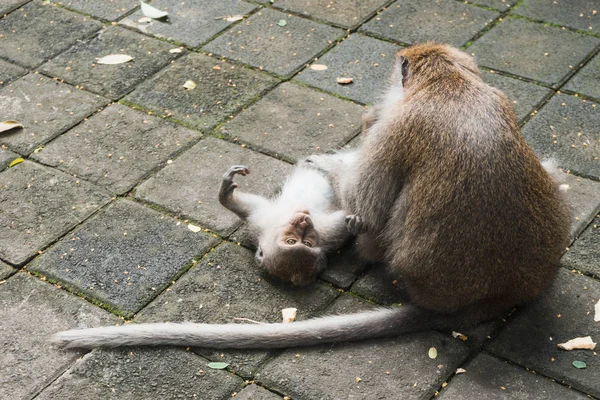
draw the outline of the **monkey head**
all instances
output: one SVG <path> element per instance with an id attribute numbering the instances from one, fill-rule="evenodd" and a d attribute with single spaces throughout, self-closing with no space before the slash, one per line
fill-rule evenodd
<path id="1" fill-rule="evenodd" d="M 286 224 L 272 237 L 261 237 L 255 258 L 259 266 L 275 277 L 298 286 L 306 285 L 316 280 L 318 274 L 325 265 L 325 255 L 320 246 L 320 239 L 308 210 L 304 208 L 298 210 Z"/>

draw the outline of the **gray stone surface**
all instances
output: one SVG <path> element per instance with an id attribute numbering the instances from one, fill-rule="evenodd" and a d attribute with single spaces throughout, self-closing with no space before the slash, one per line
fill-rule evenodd
<path id="1" fill-rule="evenodd" d="M 270 9 L 263 9 L 217 38 L 204 47 L 205 50 L 285 77 L 289 77 L 338 39 L 345 35 L 344 31 Z M 278 26 L 281 20 L 287 21 L 285 26 Z M 262 51 L 264 46 L 268 46 L 269 51 Z"/>
<path id="2" fill-rule="evenodd" d="M 225 20 L 228 16 L 247 15 L 257 7 L 239 0 L 199 0 L 183 3 L 179 0 L 161 0 L 152 2 L 153 6 L 169 12 L 168 21 L 155 20 L 138 22 L 145 16 L 140 10 L 123 19 L 120 23 L 137 29 L 148 34 L 193 47 L 197 47 L 206 42 L 234 23 Z"/>
<path id="3" fill-rule="evenodd" d="M 287 350 L 280 356 L 272 360 L 256 374 L 256 381 L 292 398 L 311 399 L 388 399 L 430 399 L 437 389 L 463 362 L 468 354 L 468 348 L 459 340 L 434 332 L 419 333 L 392 339 L 386 339 L 344 344 L 328 345 Z M 344 313 L 355 312 L 366 308 L 355 300 L 353 306 L 350 296 L 344 296 L 338 304 L 334 304 L 330 311 Z M 436 359 L 429 359 L 428 352 L 431 347 L 435 347 L 439 353 Z"/>
<path id="4" fill-rule="evenodd" d="M 29 74 L 5 87 L 0 90 L 0 120 L 17 120 L 24 125 L 24 129 L 15 129 L 0 135 L 0 143 L 6 145 L 11 149 L 22 154 L 28 154 L 35 150 L 38 146 L 47 142 L 65 131 L 109 101 L 105 98 L 86 92 L 78 90 L 69 85 L 58 82 L 38 74 Z"/>
<path id="5" fill-rule="evenodd" d="M 63 283 L 70 288 L 102 303 L 116 313 L 129 317 L 149 302 L 173 281 L 195 257 L 200 257 L 218 243 L 218 239 L 204 233 L 195 233 L 188 229 L 187 225 L 134 202 L 126 200 L 119 200 L 99 213 L 75 231 L 64 238 L 43 255 L 28 265 L 28 269 Z"/>
<path id="6" fill-rule="evenodd" d="M 21 157 L 17 154 L 6 149 L 5 149 L 3 145 L 1 148 L 0 146 L 0 171 L 1 171 L 8 167 L 9 164 L 14 160 Z"/>
<path id="7" fill-rule="evenodd" d="M 88 90 L 113 99 L 118 99 L 133 89 L 137 84 L 153 75 L 177 56 L 168 51 L 174 46 L 168 44 L 119 27 L 110 26 L 88 41 L 79 43 L 42 66 L 42 71 L 51 76 L 60 78 L 69 83 L 83 87 Z M 113 54 L 125 54 L 133 57 L 132 61 L 115 65 L 95 64 L 99 58 Z"/>
<path id="8" fill-rule="evenodd" d="M 0 364 L 2 368 L 0 375 L 0 399 L 29 399 L 59 376 L 77 359 L 81 356 L 82 352 L 58 350 L 47 342 L 51 335 L 62 330 L 97 326 L 115 323 L 117 318 L 68 293 L 25 273 L 18 273 L 0 286 L 0 341 L 2 348 L 0 355 Z"/>
<path id="9" fill-rule="evenodd" d="M 61 0 L 59 4 L 67 8 L 105 20 L 110 21 L 115 21 L 132 10 L 139 5 L 139 1 L 135 0 L 105 0 L 101 1 L 91 0 Z"/>
<path id="10" fill-rule="evenodd" d="M 184 398 L 213 399 L 229 399 L 243 387 L 243 380 L 225 371 L 207 368 L 207 361 L 191 352 L 177 349 L 155 348 L 132 348 L 121 350 L 98 350 L 86 355 L 42 393 L 37 399 L 44 400 L 65 399 L 63 400 L 96 399 L 134 400 L 141 399 L 180 399 Z"/>
<path id="11" fill-rule="evenodd" d="M 31 0 L 3 0 L 1 1 L 0 2 L 0 15 L 5 15 Z"/>
<path id="12" fill-rule="evenodd" d="M 517 0 L 470 0 L 469 3 L 477 4 L 482 6 L 491 7 L 501 11 L 506 11 L 507 8 L 509 8 L 515 4 L 516 4 Z"/>
<path id="13" fill-rule="evenodd" d="M 1 261 L 0 262 L 0 281 L 5 279 L 15 272 L 17 270 L 13 268 L 9 265 Z"/>
<path id="14" fill-rule="evenodd" d="M 571 96 L 560 94 L 553 97 L 547 105 L 533 118 L 524 126 L 523 133 L 528 142 L 536 152 L 541 159 L 554 159 L 560 167 L 571 170 L 579 175 L 589 177 L 600 180 L 600 131 L 597 129 L 600 123 L 600 107 L 593 103 Z"/>
<path id="15" fill-rule="evenodd" d="M 79 40 L 90 36 L 101 28 L 102 24 L 83 16 L 57 7 L 53 5 L 35 1 L 28 4 L 0 20 L 0 53 L 3 57 L 25 66 L 33 68 L 56 55 L 67 49 Z"/>
<path id="16" fill-rule="evenodd" d="M 596 34 L 600 33 L 600 15 L 598 15 L 599 5 L 597 0 L 579 0 L 575 2 L 569 2 L 549 0 L 523 0 L 513 11 L 514 13 L 535 19 L 553 23 Z"/>
<path id="17" fill-rule="evenodd" d="M 447 389 L 441 392 L 439 399 L 469 400 L 479 398 L 484 394 L 485 398 L 491 400 L 511 399 L 518 400 L 548 400 L 587 399 L 588 397 L 560 385 L 544 377 L 482 353 L 463 368 L 468 371 L 453 378 L 452 383 Z"/>
<path id="18" fill-rule="evenodd" d="M 465 44 L 493 20 L 498 17 L 499 13 L 481 8 L 475 7 L 452 0 L 421 0 L 416 2 L 409 0 L 399 0 L 361 27 L 362 31 L 407 44 L 419 43 L 432 40 L 453 45 L 459 47 Z"/>
<path id="19" fill-rule="evenodd" d="M 121 194 L 127 192 L 151 171 L 164 165 L 171 155 L 184 149 L 191 143 L 201 137 L 200 133 L 129 108 L 115 103 L 53 141 L 41 151 L 31 156 L 36 159 L 104 187 L 114 193 Z"/>
<path id="20" fill-rule="evenodd" d="M 133 92 L 126 97 L 126 101 L 150 110 L 157 115 L 170 118 L 181 123 L 199 128 L 205 132 L 209 132 L 221 122 L 255 98 L 277 83 L 277 80 L 265 74 L 242 67 L 232 65 L 204 55 L 193 53 L 176 61 L 152 78 L 141 85 Z M 187 80 L 192 80 L 198 86 L 194 89 L 186 90 L 183 86 Z"/>
<path id="21" fill-rule="evenodd" d="M 509 77 L 500 74 L 482 70 L 482 77 L 485 82 L 503 91 L 513 105 L 519 122 L 530 115 L 530 114 L 552 91 L 544 87 Z"/>
<path id="22" fill-rule="evenodd" d="M 372 301 L 382 304 L 391 305 L 406 302 L 408 298 L 405 292 L 401 281 L 391 275 L 384 264 L 376 264 L 369 267 L 366 273 L 359 278 L 351 287 L 351 291 Z"/>
<path id="23" fill-rule="evenodd" d="M 591 60 L 566 84 L 565 89 L 571 90 L 600 100 L 600 55 L 597 55 Z"/>
<path id="24" fill-rule="evenodd" d="M 600 298 L 600 282 L 565 270 L 561 270 L 554 285 L 539 301 L 519 311 L 494 341 L 488 345 L 488 350 L 501 357 L 537 372 L 596 397 L 600 395 L 600 387 L 597 383 L 600 379 L 600 361 L 593 351 L 585 350 L 566 351 L 557 348 L 557 344 L 578 337 L 591 335 L 597 342 L 598 323 L 594 322 L 594 305 Z M 571 363 L 576 360 L 587 362 L 587 369 L 577 369 Z"/>
<path id="25" fill-rule="evenodd" d="M 184 321 L 220 323 L 235 323 L 234 318 L 247 318 L 264 322 L 281 322 L 281 309 L 289 307 L 298 308 L 297 320 L 305 319 L 321 310 L 337 296 L 337 291 L 319 283 L 304 288 L 292 287 L 260 274 L 254 263 L 253 252 L 231 243 L 225 243 L 192 269 L 165 293 L 160 296 L 141 312 L 136 320 L 141 322 Z M 228 362 L 231 368 L 248 377 L 267 356 L 266 351 L 214 351 L 207 349 L 194 349 L 211 360 Z"/>
<path id="26" fill-rule="evenodd" d="M 191 149 L 185 152 L 172 163 L 137 188 L 136 197 L 168 208 L 178 214 L 199 221 L 202 226 L 226 235 L 241 224 L 237 216 L 220 205 L 218 201 L 218 190 L 224 173 L 233 165 L 242 164 L 248 166 L 251 172 L 248 176 L 235 178 L 240 190 L 263 195 L 269 195 L 275 192 L 291 169 L 288 164 L 223 141 L 215 138 L 203 139 Z"/>
<path id="27" fill-rule="evenodd" d="M 367 111 L 361 106 L 291 83 L 284 83 L 273 90 L 260 100 L 221 128 L 220 132 L 232 138 L 237 138 L 239 143 L 248 144 L 251 148 L 260 150 L 291 162 L 311 154 L 326 152 L 338 149 L 361 130 L 361 115 Z"/>
<path id="28" fill-rule="evenodd" d="M 327 267 L 320 273 L 319 277 L 324 280 L 330 282 L 336 287 L 344 289 L 348 289 L 361 273 L 367 268 L 367 264 L 363 261 L 359 259 L 358 255 L 354 251 L 350 244 L 344 248 L 340 250 L 328 255 L 327 263 Z"/>
<path id="29" fill-rule="evenodd" d="M 0 208 L 0 226 L 4 227 L 0 232 L 0 257 L 14 265 L 20 265 L 87 218 L 99 208 L 109 201 L 109 196 L 98 188 L 86 182 L 82 182 L 71 176 L 26 160 L 1 173 Z"/>
<path id="30" fill-rule="evenodd" d="M 6 86 L 12 81 L 26 74 L 27 70 L 16 65 L 0 59 L 0 88 Z"/>
<path id="31" fill-rule="evenodd" d="M 385 86 L 391 75 L 395 54 L 400 48 L 399 46 L 386 42 L 354 33 L 323 56 L 313 63 L 327 65 L 327 69 L 323 71 L 317 71 L 307 67 L 295 78 L 310 85 L 365 104 L 371 104 L 376 103 L 385 90 Z M 353 83 L 346 85 L 341 85 L 336 82 L 337 77 L 348 77 L 353 79 Z"/>
<path id="32" fill-rule="evenodd" d="M 346 0 L 339 0 L 335 1 L 327 0 L 278 0 L 273 2 L 273 6 L 288 11 L 292 11 L 307 16 L 313 17 L 320 20 L 327 21 L 336 25 L 347 29 L 351 29 L 368 19 L 388 2 L 388 0 L 368 0 L 364 1 Z"/>
<path id="33" fill-rule="evenodd" d="M 584 273 L 600 278 L 600 217 L 597 217 L 583 233 L 579 239 L 570 247 L 568 252 L 563 257 L 562 264 L 568 268 L 573 268 Z"/>
<path id="34" fill-rule="evenodd" d="M 563 193 L 571 209 L 571 235 L 573 239 L 581 233 L 600 210 L 600 183 L 590 180 L 578 177 L 569 173 L 559 173 L 558 178 L 558 183 L 568 185 L 568 189 Z"/>
<path id="35" fill-rule="evenodd" d="M 246 387 L 236 396 L 236 400 L 281 400 L 281 397 L 255 384 L 251 384 Z"/>
<path id="36" fill-rule="evenodd" d="M 551 85 L 558 86 L 574 68 L 578 66 L 593 50 L 600 43 L 600 39 L 547 25 L 540 24 L 513 18 L 506 18 L 468 48 L 468 53 L 475 55 L 478 63 L 487 67 L 525 77 Z"/>

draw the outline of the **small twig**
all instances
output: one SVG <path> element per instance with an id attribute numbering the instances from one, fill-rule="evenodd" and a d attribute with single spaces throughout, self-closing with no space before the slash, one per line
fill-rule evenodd
<path id="1" fill-rule="evenodd" d="M 240 321 L 245 321 L 250 322 L 255 324 L 264 325 L 265 323 L 257 321 L 251 319 L 238 317 L 234 317 L 233 320 Z"/>

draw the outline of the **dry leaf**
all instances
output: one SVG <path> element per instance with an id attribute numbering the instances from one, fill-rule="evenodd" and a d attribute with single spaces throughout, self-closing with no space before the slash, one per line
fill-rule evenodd
<path id="1" fill-rule="evenodd" d="M 585 349 L 594 350 L 597 344 L 591 340 L 593 339 L 589 336 L 585 337 L 580 337 L 573 339 L 569 340 L 568 342 L 564 343 L 557 344 L 558 347 L 564 350 Z"/>
<path id="2" fill-rule="evenodd" d="M 182 49 L 180 48 L 174 48 L 169 50 L 170 53 L 177 54 L 182 53 Z"/>
<path id="3" fill-rule="evenodd" d="M 141 17 L 138 21 L 138 23 L 148 23 L 152 21 L 152 19 L 148 17 Z"/>
<path id="4" fill-rule="evenodd" d="M 564 192 L 568 191 L 570 189 L 570 185 L 566 184 L 562 184 L 560 185 L 559 186 L 559 190 L 563 191 Z"/>
<path id="5" fill-rule="evenodd" d="M 201 228 L 197 226 L 190 224 L 188 224 L 188 229 L 195 233 L 200 232 L 201 230 Z"/>
<path id="6" fill-rule="evenodd" d="M 5 120 L 7 121 L 0 122 L 0 133 L 3 132 L 18 128 L 23 128 L 23 126 L 20 122 L 13 120 Z"/>
<path id="7" fill-rule="evenodd" d="M 285 27 L 287 24 L 286 20 L 282 19 L 278 21 L 277 25 L 281 27 Z"/>
<path id="8" fill-rule="evenodd" d="M 281 310 L 282 315 L 283 319 L 283 323 L 290 323 L 294 321 L 296 317 L 297 309 L 295 308 L 286 308 Z"/>
<path id="9" fill-rule="evenodd" d="M 8 167 L 10 168 L 25 161 L 23 158 L 18 158 L 16 159 L 15 159 L 10 163 Z"/>
<path id="10" fill-rule="evenodd" d="M 101 64 L 112 65 L 125 63 L 130 61 L 133 60 L 133 57 L 128 55 L 122 54 L 112 54 L 103 57 L 98 60 L 96 64 Z"/>
<path id="11" fill-rule="evenodd" d="M 458 332 L 452 331 L 452 336 L 455 338 L 457 338 L 463 341 L 467 341 L 468 339 L 468 337 L 467 336 L 463 334 Z"/>
<path id="12" fill-rule="evenodd" d="M 596 322 L 600 322 L 600 300 L 595 304 L 594 309 L 595 307 L 595 312 L 594 321 Z"/>
<path id="13" fill-rule="evenodd" d="M 434 359 L 438 358 L 437 357 L 437 349 L 435 347 L 431 347 L 428 352 L 428 354 L 429 358 Z"/>
<path id="14" fill-rule="evenodd" d="M 337 83 L 342 85 L 349 84 L 353 82 L 353 78 L 350 78 L 338 77 L 336 80 Z"/>
<path id="15" fill-rule="evenodd" d="M 309 67 L 312 69 L 316 71 L 322 71 L 327 69 L 328 67 L 326 65 L 320 64 L 313 64 Z"/>
<path id="16" fill-rule="evenodd" d="M 143 14 L 147 17 L 154 19 L 160 19 L 164 18 L 168 16 L 168 12 L 163 11 L 156 8 L 140 0 L 141 10 Z"/>
<path id="17" fill-rule="evenodd" d="M 234 16 L 229 16 L 225 18 L 224 19 L 229 22 L 233 22 L 238 21 L 244 19 L 245 15 L 232 15 Z"/>
<path id="18" fill-rule="evenodd" d="M 454 373 L 459 374 L 466 373 L 466 370 L 462 368 L 457 368 L 456 372 Z"/>
<path id="19" fill-rule="evenodd" d="M 196 84 L 195 82 L 191 80 L 187 80 L 184 84 L 183 87 L 189 90 L 195 89 L 196 88 Z"/>

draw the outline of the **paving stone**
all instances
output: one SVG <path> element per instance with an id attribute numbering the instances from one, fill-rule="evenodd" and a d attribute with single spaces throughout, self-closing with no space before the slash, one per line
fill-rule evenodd
<path id="1" fill-rule="evenodd" d="M 439 399 L 468 400 L 483 397 L 490 400 L 515 399 L 529 400 L 536 399 L 540 400 L 553 399 L 559 400 L 568 399 L 587 399 L 588 397 L 569 389 L 541 376 L 499 360 L 482 352 L 464 368 L 468 371 L 455 376 L 447 389 L 441 392 Z"/>
<path id="2" fill-rule="evenodd" d="M 534 19 L 553 23 L 592 33 L 600 33 L 600 15 L 598 15 L 598 4 L 597 0 L 579 0 L 575 3 L 549 0 L 523 0 L 512 12 Z"/>
<path id="3" fill-rule="evenodd" d="M 30 398 L 53 381 L 76 360 L 81 356 L 82 352 L 58 350 L 47 342 L 51 335 L 62 330 L 98 326 L 116 323 L 117 318 L 77 297 L 23 273 L 18 273 L 0 286 L 0 341 L 2 348 L 0 355 L 0 363 L 3 367 L 0 373 L 0 399 L 20 399 Z"/>
<path id="4" fill-rule="evenodd" d="M 16 270 L 9 265 L 1 261 L 0 262 L 0 280 L 3 280 L 7 278 L 16 271 Z"/>
<path id="5" fill-rule="evenodd" d="M 391 75 L 395 53 L 401 48 L 397 45 L 358 34 L 353 34 L 339 44 L 319 59 L 316 63 L 327 65 L 327 69 L 323 71 L 317 71 L 307 68 L 294 78 L 315 87 L 367 104 L 375 104 L 383 93 L 385 84 Z M 341 85 L 336 82 L 337 77 L 353 77 L 353 83 L 348 85 Z"/>
<path id="6" fill-rule="evenodd" d="M 464 4 L 451 0 L 421 0 L 417 2 L 409 0 L 398 0 L 377 16 L 361 27 L 361 31 L 408 44 L 424 42 L 432 40 L 453 45 L 459 47 L 466 43 L 499 15 L 499 13 L 485 9 Z"/>
<path id="7" fill-rule="evenodd" d="M 45 143 L 62 133 L 109 101 L 105 98 L 78 90 L 69 85 L 61 83 L 37 74 L 29 74 L 5 87 L 0 90 L 0 120 L 18 120 L 24 125 L 24 129 L 17 129 L 4 133 L 0 137 L 0 143 L 10 146 L 9 148 L 22 154 L 29 154 L 40 145 Z"/>
<path id="8" fill-rule="evenodd" d="M 320 311 L 337 296 L 337 291 L 323 284 L 315 283 L 308 287 L 299 288 L 284 284 L 260 273 L 254 263 L 253 252 L 231 243 L 225 243 L 194 267 L 174 285 L 144 309 L 136 320 L 141 322 L 186 321 L 218 323 L 234 323 L 233 318 L 239 317 L 268 322 L 281 322 L 281 309 L 295 306 L 298 310 L 298 320 L 305 319 Z M 207 349 L 194 349 L 199 353 L 209 359 L 228 362 L 232 368 L 245 376 L 250 376 L 258 364 L 266 358 L 268 353 L 262 350 L 244 351 L 214 351 Z"/>
<path id="9" fill-rule="evenodd" d="M 21 265 L 29 258 L 76 226 L 109 201 L 108 195 L 94 186 L 86 182 L 81 182 L 70 175 L 26 161 L 1 173 L 0 208 L 0 226 L 6 227 L 0 233 L 0 257 L 14 265 Z"/>
<path id="10" fill-rule="evenodd" d="M 114 104 L 53 141 L 40 152 L 32 155 L 36 159 L 104 187 L 114 193 L 121 194 L 127 192 L 151 171 L 164 165 L 170 156 L 184 148 L 190 143 L 200 138 L 201 134 L 178 125 L 170 123 L 118 104 Z"/>
<path id="11" fill-rule="evenodd" d="M 136 90 L 126 97 L 127 102 L 136 104 L 157 114 L 200 129 L 206 132 L 212 131 L 216 126 L 232 114 L 276 84 L 277 80 L 263 73 L 225 63 L 213 58 L 199 54 L 193 53 L 171 63 L 170 67 L 165 69 L 139 86 Z M 182 87 L 187 80 L 193 80 L 197 86 L 194 90 L 187 90 Z"/>
<path id="12" fill-rule="evenodd" d="M 0 15 L 4 15 L 9 13 L 24 4 L 30 1 L 31 0 L 2 0 L 0 3 Z"/>
<path id="13" fill-rule="evenodd" d="M 220 205 L 218 201 L 218 190 L 224 173 L 233 165 L 240 164 L 247 165 L 252 172 L 248 176 L 235 178 L 240 190 L 261 195 L 270 195 L 277 189 L 291 170 L 291 166 L 282 162 L 219 139 L 206 138 L 184 153 L 173 162 L 137 188 L 136 197 L 165 207 L 183 216 L 196 220 L 203 226 L 226 236 L 241 224 L 237 216 Z"/>
<path id="14" fill-rule="evenodd" d="M 533 110 L 537 108 L 538 104 L 553 91 L 544 87 L 488 71 L 482 70 L 482 77 L 485 82 L 503 91 L 513 104 L 518 120 L 522 120 L 530 114 Z"/>
<path id="15" fill-rule="evenodd" d="M 370 267 L 365 274 L 358 279 L 352 286 L 351 291 L 357 294 L 375 302 L 388 305 L 406 302 L 408 298 L 401 281 L 391 275 L 388 271 L 387 267 L 382 263 L 378 263 Z"/>
<path id="16" fill-rule="evenodd" d="M 288 11 L 291 11 L 326 21 L 347 29 L 352 29 L 371 17 L 374 13 L 386 4 L 388 0 L 370 0 L 358 2 L 353 0 L 339 0 L 335 1 L 327 0 L 304 0 L 300 1 L 294 0 L 277 0 L 272 6 Z"/>
<path id="17" fill-rule="evenodd" d="M 320 273 L 319 277 L 324 280 L 330 282 L 336 287 L 344 289 L 348 289 L 357 278 L 366 268 L 367 264 L 359 258 L 351 246 L 349 245 L 340 250 L 328 255 L 327 266 L 324 271 Z"/>
<path id="18" fill-rule="evenodd" d="M 529 144 L 536 152 L 541 159 L 554 159 L 559 166 L 571 170 L 579 175 L 592 178 L 600 181 L 600 131 L 597 129 L 600 123 L 600 109 L 597 105 L 578 98 L 562 94 L 558 94 L 552 98 L 548 104 L 533 118 L 524 126 L 523 133 Z"/>
<path id="19" fill-rule="evenodd" d="M 27 70 L 6 61 L 0 59 L 0 88 L 7 85 L 12 81 L 26 74 Z"/>
<path id="20" fill-rule="evenodd" d="M 393 398 L 404 399 L 429 399 L 439 387 L 463 362 L 468 355 L 468 348 L 460 341 L 436 332 L 417 333 L 392 339 L 383 339 L 343 344 L 327 345 L 289 350 L 266 364 L 256 375 L 256 381 L 293 398 L 312 399 L 342 399 L 389 398 L 393 393 Z M 356 303 L 353 311 L 344 295 L 342 310 L 346 313 L 361 310 L 364 306 Z M 438 352 L 438 356 L 434 361 L 428 357 L 428 349 L 434 346 Z"/>
<path id="21" fill-rule="evenodd" d="M 58 3 L 70 9 L 74 10 L 108 21 L 115 21 L 132 10 L 139 5 L 139 1 L 135 0 L 105 0 L 101 1 L 91 0 L 62 0 Z"/>
<path id="22" fill-rule="evenodd" d="M 600 99 L 600 55 L 596 55 L 593 59 L 578 72 L 575 75 L 566 85 L 565 88 L 582 94 Z"/>
<path id="23" fill-rule="evenodd" d="M 558 180 L 559 184 L 566 184 L 570 186 L 564 195 L 571 209 L 571 237 L 575 238 L 581 233 L 600 210 L 600 183 L 590 180 L 578 177 L 572 174 L 566 173 L 560 173 Z"/>
<path id="24" fill-rule="evenodd" d="M 469 53 L 474 54 L 479 64 L 498 70 L 525 77 L 557 87 L 571 71 L 575 67 L 600 43 L 600 39 L 545 25 L 513 18 L 506 18 L 467 48 Z"/>
<path id="25" fill-rule="evenodd" d="M 600 217 L 597 217 L 592 223 L 583 233 L 579 239 L 570 247 L 568 252 L 563 257 L 561 261 L 567 268 L 573 268 L 584 273 L 600 278 Z"/>
<path id="26" fill-rule="evenodd" d="M 57 280 L 76 291 L 105 304 L 119 314 L 130 316 L 150 301 L 167 286 L 181 273 L 194 257 L 201 256 L 218 243 L 218 239 L 204 233 L 195 233 L 188 229 L 187 225 L 134 202 L 126 200 L 119 200 L 99 213 L 75 231 L 63 239 L 44 254 L 29 264 L 28 270 L 36 271 L 52 279 Z"/>
<path id="27" fill-rule="evenodd" d="M 116 100 L 126 94 L 138 84 L 153 75 L 178 55 L 168 52 L 173 46 L 168 44 L 119 27 L 109 26 L 98 35 L 86 42 L 81 42 L 42 66 L 42 71 L 52 76 L 58 77 L 72 84 L 81 86 L 86 89 Z M 135 58 L 130 62 L 114 65 L 95 64 L 97 59 L 112 54 L 126 54 Z"/>
<path id="28" fill-rule="evenodd" d="M 338 149 L 361 130 L 361 116 L 366 110 L 361 106 L 291 83 L 283 83 L 260 100 L 221 128 L 220 132 L 232 138 L 237 138 L 240 143 L 248 144 L 251 148 L 263 151 L 292 162 L 309 155 Z"/>
<path id="29" fill-rule="evenodd" d="M 514 5 L 517 1 L 518 0 L 470 0 L 469 3 L 477 4 L 480 5 L 494 8 L 501 11 L 505 11 L 508 8 Z"/>
<path id="30" fill-rule="evenodd" d="M 236 395 L 236 400 L 281 400 L 281 397 L 255 384 L 251 384 L 244 388 L 241 392 Z"/>
<path id="31" fill-rule="evenodd" d="M 8 150 L 2 147 L 0 147 L 0 171 L 1 171 L 8 167 L 9 164 L 14 160 L 21 157 L 21 156 Z"/>
<path id="32" fill-rule="evenodd" d="M 121 24 L 129 26 L 151 35 L 184 44 L 193 47 L 198 47 L 232 24 L 224 19 L 229 16 L 240 15 L 246 15 L 254 10 L 257 6 L 237 0 L 222 0 L 218 1 L 206 0 L 201 0 L 190 3 L 183 3 L 179 0 L 161 0 L 151 3 L 155 7 L 169 12 L 168 22 L 153 20 L 149 22 L 138 22 L 144 16 L 142 12 L 138 11 L 122 20 Z"/>
<path id="33" fill-rule="evenodd" d="M 501 357 L 547 376 L 581 391 L 596 397 L 600 395 L 600 388 L 597 384 L 600 380 L 600 360 L 589 350 L 564 351 L 557 348 L 557 343 L 563 343 L 576 337 L 591 335 L 597 340 L 598 325 L 594 320 L 594 305 L 600 298 L 600 283 L 590 278 L 561 269 L 554 285 L 540 300 L 517 312 L 495 340 L 488 345 L 488 350 Z M 587 369 L 577 369 L 571 363 L 576 360 L 587 362 Z"/>
<path id="34" fill-rule="evenodd" d="M 201 399 L 229 399 L 243 387 L 243 380 L 225 371 L 207 368 L 208 361 L 190 352 L 178 349 L 156 348 L 132 348 L 124 350 L 98 350 L 86 355 L 68 371 L 44 391 L 37 399 L 60 399 L 79 400 L 85 392 L 85 399 L 162 399 L 196 398 Z"/>
<path id="35" fill-rule="evenodd" d="M 0 20 L 0 53 L 3 57 L 32 68 L 62 52 L 78 41 L 90 36 L 101 28 L 102 24 L 80 15 L 57 7 L 51 4 L 46 5 L 36 1 L 28 4 Z"/>
<path id="36" fill-rule="evenodd" d="M 263 9 L 205 46 L 204 50 L 257 67 L 284 77 L 288 77 L 292 75 L 331 44 L 345 35 L 344 31 L 298 17 L 279 12 L 271 9 Z M 278 25 L 281 20 L 287 21 L 284 27 Z M 266 45 L 269 51 L 263 51 Z"/>

